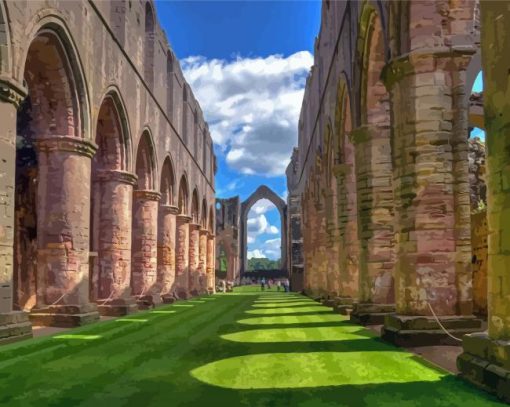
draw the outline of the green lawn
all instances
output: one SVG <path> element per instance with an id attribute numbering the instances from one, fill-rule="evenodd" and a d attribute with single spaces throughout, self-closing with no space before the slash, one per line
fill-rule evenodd
<path id="1" fill-rule="evenodd" d="M 430 365 L 418 357 L 382 342 L 371 333 L 303 296 L 291 293 L 261 292 L 256 287 L 243 287 L 235 292 L 200 298 L 115 320 L 106 321 L 49 337 L 35 339 L 0 347 L 0 405 L 11 406 L 203 406 L 442 406 L 503 406 L 493 398 L 471 387 L 455 377 Z"/>

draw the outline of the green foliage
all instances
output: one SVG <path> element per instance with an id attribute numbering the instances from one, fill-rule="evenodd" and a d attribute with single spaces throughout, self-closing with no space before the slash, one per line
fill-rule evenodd
<path id="1" fill-rule="evenodd" d="M 261 270 L 272 270 L 279 269 L 280 267 L 280 260 L 271 260 L 267 258 L 252 258 L 248 260 L 248 271 Z"/>

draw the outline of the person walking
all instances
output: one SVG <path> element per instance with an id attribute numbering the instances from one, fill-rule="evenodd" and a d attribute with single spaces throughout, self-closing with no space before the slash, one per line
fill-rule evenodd
<path id="1" fill-rule="evenodd" d="M 261 290 L 264 291 L 265 287 L 265 278 L 262 278 L 261 281 Z"/>
<path id="2" fill-rule="evenodd" d="M 276 284 L 277 290 L 279 293 L 281 286 L 281 281 L 279 280 L 277 280 Z"/>

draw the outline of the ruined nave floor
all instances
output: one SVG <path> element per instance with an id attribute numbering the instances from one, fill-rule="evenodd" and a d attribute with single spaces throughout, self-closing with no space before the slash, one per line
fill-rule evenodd
<path id="1" fill-rule="evenodd" d="M 448 373 L 438 369 L 415 355 L 382 342 L 370 331 L 348 322 L 346 318 L 332 313 L 330 309 L 297 294 L 262 293 L 253 287 L 244 287 L 234 293 L 198 298 L 127 317 L 99 322 L 93 325 L 30 340 L 0 348 L 0 405 L 13 406 L 175 406 L 427 406 L 490 406 L 503 405 Z"/>

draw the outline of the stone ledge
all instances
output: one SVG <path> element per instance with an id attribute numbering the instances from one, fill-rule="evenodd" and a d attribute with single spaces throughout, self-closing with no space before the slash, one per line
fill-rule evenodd
<path id="1" fill-rule="evenodd" d="M 21 311 L 16 311 L 4 314 L 0 314 L 1 321 L 0 324 L 0 344 L 5 344 L 33 337 L 32 336 L 32 325 L 28 317 L 28 313 Z"/>
<path id="2" fill-rule="evenodd" d="M 33 309 L 29 317 L 33 325 L 61 327 L 67 328 L 68 327 L 76 327 L 99 321 L 100 317 L 99 312 L 95 311 L 91 312 L 75 314 L 67 313 L 56 313 L 46 312 L 46 310 L 37 309 Z"/>
<path id="3" fill-rule="evenodd" d="M 98 311 L 101 316 L 124 316 L 130 314 L 136 313 L 138 310 L 138 306 L 134 301 L 133 303 L 121 304 L 112 304 L 98 305 Z"/>
<path id="4" fill-rule="evenodd" d="M 382 304 L 360 303 L 355 303 L 350 314 L 350 320 L 355 323 L 363 325 L 379 325 L 383 324 L 387 315 L 393 315 L 395 311 L 395 304 Z"/>
<path id="5" fill-rule="evenodd" d="M 402 347 L 441 345 L 457 345 L 460 343 L 446 334 L 437 323 L 435 318 L 427 316 L 405 316 L 395 314 L 386 316 L 381 333 L 382 339 Z M 472 316 L 448 316 L 446 317 L 440 317 L 441 324 L 447 329 L 449 333 L 455 337 L 461 338 L 465 335 L 482 330 L 482 321 Z"/>

